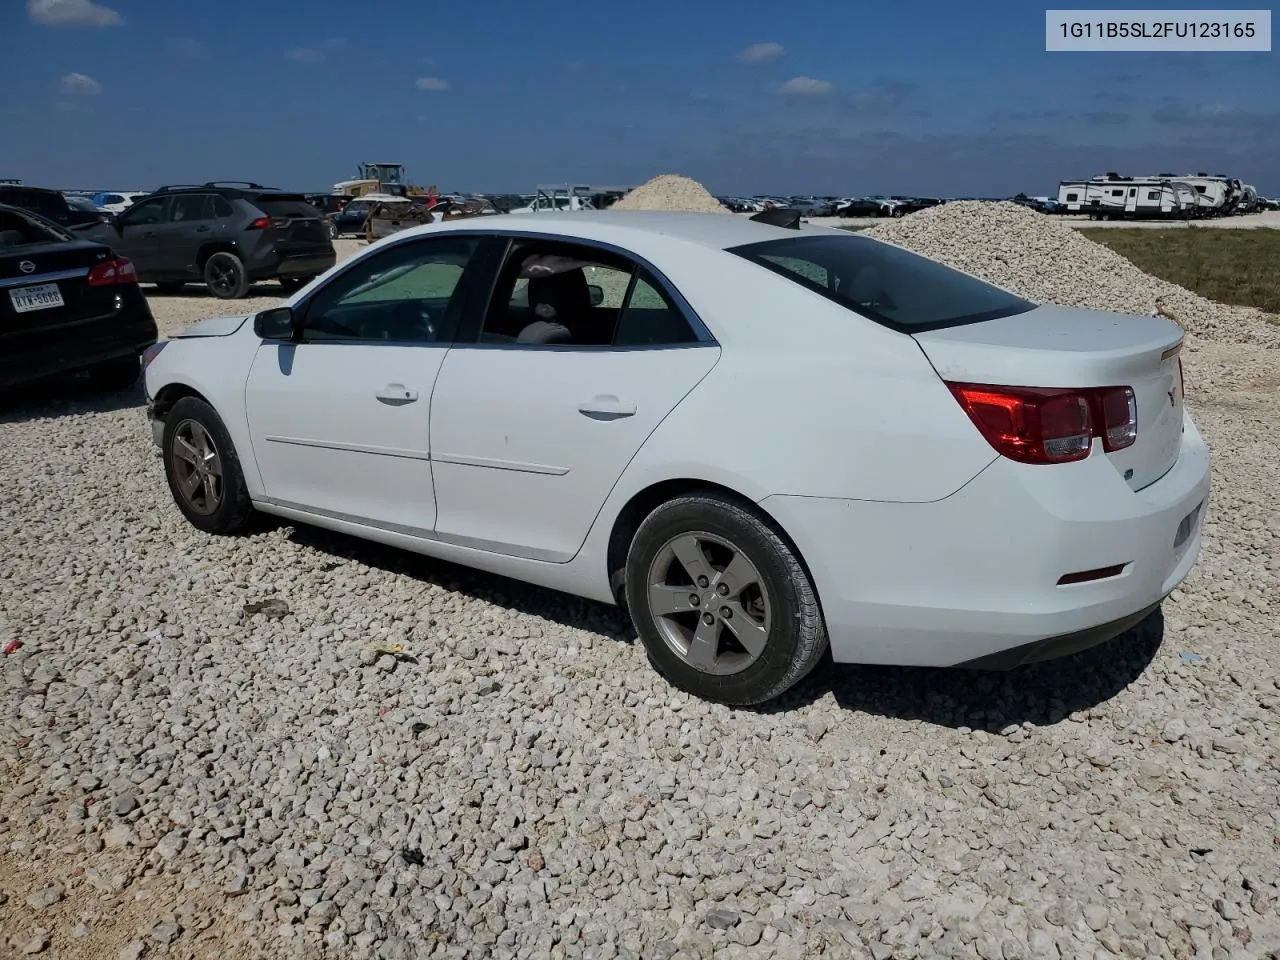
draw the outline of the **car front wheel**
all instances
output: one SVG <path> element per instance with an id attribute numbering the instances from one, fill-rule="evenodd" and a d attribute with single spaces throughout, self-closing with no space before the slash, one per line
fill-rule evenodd
<path id="1" fill-rule="evenodd" d="M 184 397 L 174 404 L 166 417 L 162 441 L 166 476 L 175 502 L 188 521 L 200 530 L 216 534 L 236 533 L 246 525 L 252 513 L 250 498 L 235 448 L 223 422 L 211 406 L 198 397 Z"/>
<path id="2" fill-rule="evenodd" d="M 776 699 L 811 672 L 828 648 L 827 636 L 815 591 L 794 550 L 764 518 L 745 505 L 715 492 L 683 495 L 658 507 L 642 522 L 633 539 L 626 564 L 626 599 L 634 624 L 655 668 L 675 686 L 704 699 L 742 707 Z"/>

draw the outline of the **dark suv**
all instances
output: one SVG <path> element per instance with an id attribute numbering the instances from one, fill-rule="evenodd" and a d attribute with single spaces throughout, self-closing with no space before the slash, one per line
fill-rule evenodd
<path id="1" fill-rule="evenodd" d="M 0 203 L 25 209 L 82 235 L 88 226 L 101 223 L 104 218 L 103 214 L 84 210 L 71 206 L 65 196 L 57 190 L 6 183 L 0 185 Z"/>
<path id="2" fill-rule="evenodd" d="M 138 201 L 100 228 L 85 233 L 107 244 L 134 263 L 140 280 L 156 284 L 162 290 L 176 291 L 189 282 L 204 282 L 212 294 L 225 300 L 244 297 L 253 281 L 276 280 L 288 291 L 296 290 L 334 265 L 337 258 L 322 214 L 301 195 L 250 183 L 211 182 L 203 185 L 163 187 Z"/>

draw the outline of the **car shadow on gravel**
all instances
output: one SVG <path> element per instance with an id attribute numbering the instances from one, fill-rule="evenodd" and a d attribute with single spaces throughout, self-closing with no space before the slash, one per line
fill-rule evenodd
<path id="1" fill-rule="evenodd" d="M 43 382 L 36 385 L 0 391 L 0 423 L 18 423 L 37 419 L 111 412 L 138 407 L 140 412 L 147 405 L 141 377 L 134 385 L 123 389 L 109 390 L 95 386 L 82 379 L 69 377 Z M 145 420 L 140 428 L 146 431 Z"/>
<path id="2" fill-rule="evenodd" d="M 327 554 L 367 565 L 381 571 L 409 576 L 490 603 L 572 628 L 586 630 L 626 643 L 635 642 L 637 638 L 626 614 L 617 607 L 539 587 L 501 576 L 320 528 L 299 524 L 292 526 L 290 540 Z M 290 527 L 290 521 L 263 516 L 261 522 L 276 527 Z"/>
<path id="3" fill-rule="evenodd" d="M 165 300 L 206 300 L 211 302 L 228 304 L 227 313 L 236 313 L 235 304 L 239 301 L 233 300 L 222 300 L 213 296 L 203 284 L 193 282 L 177 290 L 162 290 L 155 286 L 144 287 L 144 294 L 149 299 L 153 298 Z M 243 299 L 260 298 L 283 298 L 289 295 L 284 290 L 279 283 L 265 281 L 251 284 Z"/>
<path id="4" fill-rule="evenodd" d="M 880 716 L 996 732 L 1014 725 L 1052 726 L 1077 712 L 1093 708 L 1116 696 L 1141 676 L 1158 652 L 1164 640 L 1164 618 L 1159 608 L 1136 627 L 1112 641 L 1066 657 L 1004 672 L 952 669 L 834 664 L 829 654 L 810 676 L 774 702 L 751 710 L 763 714 L 788 713 L 810 705 L 830 694 L 841 708 Z M 441 586 L 446 589 L 573 628 L 590 631 L 625 643 L 637 643 L 636 632 L 622 609 L 315 527 L 293 524 L 290 539 L 318 551 Z M 290 523 L 265 517 L 262 522 L 287 528 Z"/>
<path id="5" fill-rule="evenodd" d="M 1138 625 L 1116 639 L 1072 655 L 1003 672 L 957 669 L 840 665 L 828 660 L 765 712 L 793 710 L 831 694 L 840 707 L 861 712 L 952 727 L 964 727 L 998 733 L 1013 725 L 1049 726 L 1074 714 L 1100 705 L 1122 692 L 1143 674 L 1164 642 L 1164 617 L 1159 608 Z"/>

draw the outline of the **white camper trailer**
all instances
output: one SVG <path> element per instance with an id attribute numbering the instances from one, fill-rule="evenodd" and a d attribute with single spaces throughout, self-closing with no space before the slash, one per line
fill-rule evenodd
<path id="1" fill-rule="evenodd" d="M 1141 178 L 1121 177 L 1116 174 L 1108 174 L 1085 181 L 1065 181 L 1060 184 L 1059 201 L 1069 213 L 1087 213 L 1095 219 L 1191 216 L 1197 206 L 1196 192 L 1189 184 L 1160 178 Z"/>

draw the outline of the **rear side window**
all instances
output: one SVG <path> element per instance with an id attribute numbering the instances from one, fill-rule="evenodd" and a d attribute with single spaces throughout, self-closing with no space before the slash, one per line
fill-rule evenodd
<path id="1" fill-rule="evenodd" d="M 9 210 L 0 210 L 0 249 L 37 244 L 65 242 L 72 239 L 71 235 L 54 223 Z"/>
<path id="2" fill-rule="evenodd" d="M 745 245 L 727 250 L 886 326 L 908 333 L 1011 316 L 1033 310 L 1036 304 L 940 263 L 866 237 L 850 236 L 805 236 Z"/>

